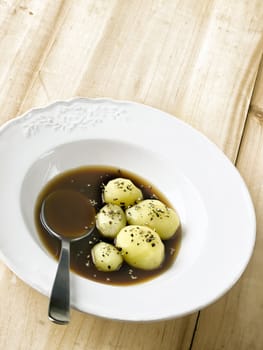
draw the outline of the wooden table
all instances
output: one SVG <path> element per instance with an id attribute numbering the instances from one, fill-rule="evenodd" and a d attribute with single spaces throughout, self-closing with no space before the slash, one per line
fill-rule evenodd
<path id="1" fill-rule="evenodd" d="M 56 0 L 0 0 L 0 122 L 4 123 L 32 107 L 44 105 L 58 99 L 64 99 L 76 96 L 95 97 L 105 96 L 141 102 L 158 108 L 177 116 L 202 132 L 218 145 L 237 167 L 247 183 L 255 205 L 257 218 L 257 239 L 255 251 L 247 269 L 237 284 L 217 302 L 201 311 L 179 319 L 148 324 L 124 323 L 101 319 L 73 311 L 71 323 L 67 326 L 58 326 L 50 323 L 46 316 L 48 299 L 29 287 L 16 277 L 4 264 L 0 263 L 0 290 L 1 302 L 0 325 L 0 348 L 7 350 L 47 350 L 62 349 L 117 350 L 141 349 L 146 350 L 185 349 L 204 350 L 227 349 L 263 349 L 262 321 L 263 317 L 263 137 L 263 67 L 260 63 L 263 49 L 263 0 L 129 0 Z"/>

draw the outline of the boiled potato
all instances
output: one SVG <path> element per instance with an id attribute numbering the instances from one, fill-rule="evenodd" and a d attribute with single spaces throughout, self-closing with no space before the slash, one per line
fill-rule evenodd
<path id="1" fill-rule="evenodd" d="M 107 184 L 104 189 L 103 196 L 104 201 L 107 203 L 111 203 L 126 207 L 133 205 L 141 200 L 142 200 L 143 196 L 141 190 L 135 186 L 131 180 L 123 178 L 115 178 L 117 179 L 110 180 Z"/>
<path id="2" fill-rule="evenodd" d="M 115 243 L 116 247 L 122 252 L 123 258 L 130 266 L 146 270 L 151 270 L 157 268 L 162 264 L 164 257 L 165 252 L 164 245 L 157 233 L 148 227 L 135 225 L 131 225 L 123 228 L 118 234 L 116 238 Z"/>
<path id="3" fill-rule="evenodd" d="M 95 245 L 94 246 L 91 251 L 92 260 L 97 269 L 100 271 L 108 272 L 113 271 L 117 271 L 121 267 L 123 260 L 121 253 L 111 244 L 104 242 L 100 242 Z"/>
<path id="4" fill-rule="evenodd" d="M 148 199 L 142 201 L 139 203 L 126 210 L 126 214 L 128 223 L 134 225 L 143 225 L 149 227 L 153 229 L 160 235 L 161 239 L 165 240 L 171 238 L 174 234 L 178 228 L 180 224 L 179 218 L 176 212 L 172 209 L 167 207 L 165 204 L 158 200 L 154 199 Z"/>
<path id="5" fill-rule="evenodd" d="M 96 216 L 96 226 L 97 228 L 103 236 L 110 238 L 114 238 L 117 234 L 126 224 L 126 217 L 124 212 L 121 208 L 121 207 L 115 204 L 110 203 L 108 204 L 107 204 L 102 208 L 101 209 Z"/>

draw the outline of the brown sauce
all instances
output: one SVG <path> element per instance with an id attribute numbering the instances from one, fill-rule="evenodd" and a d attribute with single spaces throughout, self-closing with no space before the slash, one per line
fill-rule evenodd
<path id="1" fill-rule="evenodd" d="M 47 225 L 50 229 L 62 238 L 71 240 L 80 238 L 89 233 L 95 224 L 95 218 L 96 212 L 88 197 L 82 194 L 81 192 L 69 189 L 59 189 L 49 194 L 45 199 L 42 206 L 43 219 L 44 221 L 43 226 Z"/>
<path id="2" fill-rule="evenodd" d="M 41 204 L 48 195 L 57 190 L 72 190 L 80 192 L 89 199 L 97 213 L 104 204 L 102 200 L 102 191 L 104 186 L 108 181 L 118 177 L 128 178 L 143 192 L 144 199 L 153 198 L 158 199 L 163 202 L 169 207 L 173 207 L 171 205 L 161 192 L 144 179 L 128 171 L 107 166 L 88 166 L 70 170 L 57 176 L 46 185 L 39 195 L 35 207 L 35 221 L 38 233 L 44 246 L 52 256 L 58 259 L 60 251 L 60 239 L 51 236 L 41 224 L 40 217 Z M 127 285 L 145 281 L 156 277 L 168 269 L 174 261 L 179 251 L 181 239 L 181 229 L 179 228 L 174 236 L 170 239 L 163 242 L 165 246 L 165 258 L 163 264 L 157 269 L 150 271 L 141 270 L 131 267 L 124 263 L 119 271 L 109 272 L 102 272 L 97 270 L 92 261 L 91 256 L 91 250 L 93 246 L 101 240 L 106 241 L 95 228 L 90 235 L 80 240 L 71 243 L 71 253 L 70 262 L 71 270 L 83 277 L 99 282 L 117 285 Z"/>

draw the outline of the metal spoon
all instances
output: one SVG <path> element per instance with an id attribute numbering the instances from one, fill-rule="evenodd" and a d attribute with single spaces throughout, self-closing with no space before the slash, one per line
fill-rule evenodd
<path id="1" fill-rule="evenodd" d="M 89 199 L 79 192 L 71 190 L 57 190 L 46 197 L 42 204 L 40 214 L 40 219 L 43 226 L 50 234 L 61 240 L 61 248 L 58 266 L 56 275 L 52 289 L 50 298 L 48 314 L 50 320 L 58 324 L 67 324 L 70 320 L 70 275 L 69 271 L 70 265 L 70 242 L 84 238 L 90 234 L 94 228 L 95 222 L 95 210 Z"/>

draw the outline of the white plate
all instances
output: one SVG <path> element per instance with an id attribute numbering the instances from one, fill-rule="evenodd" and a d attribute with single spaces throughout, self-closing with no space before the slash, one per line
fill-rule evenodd
<path id="1" fill-rule="evenodd" d="M 245 184 L 236 169 L 218 148 L 202 135 L 178 119 L 163 112 L 140 104 L 102 99 L 79 99 L 57 102 L 45 108 L 35 109 L 3 125 L 0 130 L 0 233 L 1 259 L 24 281 L 45 295 L 49 295 L 57 265 L 56 261 L 45 251 L 38 238 L 34 224 L 33 213 L 36 197 L 45 183 L 58 173 L 81 165 L 100 164 L 116 166 L 129 170 L 147 179 L 160 189 L 177 210 L 181 218 L 183 230 L 182 244 L 178 257 L 171 268 L 159 277 L 148 282 L 130 286 L 110 286 L 88 280 L 72 274 L 72 306 L 84 312 L 112 319 L 136 321 L 146 321 L 178 317 L 202 308 L 223 295 L 239 278 L 247 265 L 253 250 L 255 239 L 255 218 L 253 206 Z"/>

